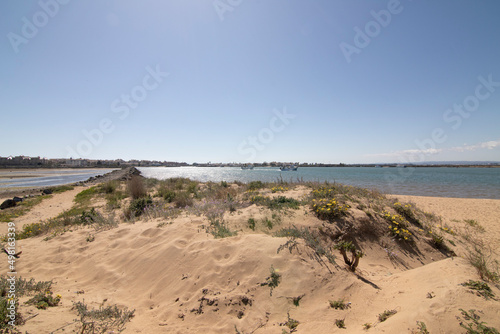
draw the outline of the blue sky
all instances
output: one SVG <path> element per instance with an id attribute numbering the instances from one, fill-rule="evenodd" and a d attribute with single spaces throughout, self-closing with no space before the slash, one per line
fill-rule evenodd
<path id="1" fill-rule="evenodd" d="M 475 1 L 451 0 L 435 1 L 397 0 L 383 1 L 284 0 L 266 1 L 237 0 L 103 1 L 51 0 L 29 1 L 7 0 L 0 2 L 0 91 L 1 111 L 0 156 L 19 155 L 105 159 L 141 159 L 194 162 L 300 161 L 340 163 L 448 161 L 453 160 L 500 160 L 500 20 L 500 2 L 495 0 Z"/>

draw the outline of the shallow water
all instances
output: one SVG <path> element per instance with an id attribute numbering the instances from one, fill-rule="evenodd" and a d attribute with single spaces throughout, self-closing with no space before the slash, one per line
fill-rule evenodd
<path id="1" fill-rule="evenodd" d="M 8 176 L 0 179 L 0 188 L 21 187 L 31 187 L 35 188 L 40 187 L 54 186 L 73 183 L 87 180 L 88 178 L 107 173 L 112 171 L 115 169 L 83 169 L 61 170 L 57 169 L 51 170 L 40 170 L 32 169 L 34 170 L 10 171 L 1 171 L 2 176 Z M 33 177 L 29 177 L 29 175 L 33 175 Z"/>
<path id="2" fill-rule="evenodd" d="M 500 168 L 429 167 L 387 168 L 363 167 L 301 167 L 296 171 L 283 172 L 276 168 L 255 168 L 251 170 L 245 170 L 235 167 L 139 167 L 143 176 L 164 179 L 172 177 L 184 177 L 204 182 L 236 181 L 247 182 L 259 180 L 269 182 L 274 182 L 280 179 L 287 181 L 301 180 L 306 181 L 333 182 L 379 190 L 386 193 L 405 195 L 445 197 L 500 199 Z"/>

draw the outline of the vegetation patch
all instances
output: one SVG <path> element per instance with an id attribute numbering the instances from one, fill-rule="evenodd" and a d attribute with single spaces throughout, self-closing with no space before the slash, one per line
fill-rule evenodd
<path id="1" fill-rule="evenodd" d="M 283 192 L 288 191 L 289 189 L 288 187 L 284 187 L 280 185 L 280 186 L 271 187 L 271 191 L 272 193 Z"/>
<path id="2" fill-rule="evenodd" d="M 335 320 L 335 324 L 338 328 L 345 329 L 346 329 L 345 322 L 345 320 L 343 319 L 337 319 Z"/>
<path id="3" fill-rule="evenodd" d="M 99 307 L 99 309 L 89 309 L 85 302 L 81 302 L 73 303 L 73 309 L 76 309 L 79 319 L 75 320 L 79 322 L 79 328 L 78 333 L 85 334 L 104 333 L 108 333 L 116 331 L 121 332 L 125 329 L 125 325 L 134 315 L 135 310 L 130 311 L 126 308 L 124 309 L 120 309 L 116 306 Z"/>
<path id="4" fill-rule="evenodd" d="M 255 230 L 256 222 L 254 218 L 249 218 L 247 222 L 248 227 L 252 230 Z"/>
<path id="5" fill-rule="evenodd" d="M 278 253 L 285 248 L 288 248 L 290 252 L 297 244 L 295 239 L 299 238 L 304 240 L 305 244 L 313 250 L 314 250 L 315 259 L 320 263 L 322 263 L 321 257 L 325 256 L 331 264 L 336 264 L 335 257 L 332 253 L 329 248 L 325 247 L 321 242 L 318 236 L 314 235 L 309 228 L 298 228 L 294 226 L 290 228 L 285 228 L 280 230 L 274 234 L 277 237 L 288 237 L 289 239 L 285 244 L 280 246 L 277 251 Z"/>
<path id="6" fill-rule="evenodd" d="M 82 206 L 87 206 L 90 204 L 91 200 L 95 195 L 99 194 L 100 190 L 98 186 L 94 186 L 89 188 L 82 191 L 75 196 L 74 201 L 77 205 Z"/>
<path id="7" fill-rule="evenodd" d="M 330 307 L 336 309 L 341 310 L 345 310 L 349 308 L 350 308 L 351 303 L 345 303 L 344 299 L 340 299 L 342 300 L 333 300 L 335 301 L 330 300 L 329 303 Z"/>
<path id="8" fill-rule="evenodd" d="M 354 272 L 359 264 L 359 262 L 360 258 L 364 256 L 364 253 L 359 250 L 357 250 L 353 243 L 349 241 L 350 242 L 343 241 L 336 245 L 335 244 L 335 249 L 338 249 L 342 255 L 345 263 L 348 265 L 350 270 Z M 351 259 L 348 258 L 347 253 L 348 252 L 352 253 L 351 254 Z"/>
<path id="9" fill-rule="evenodd" d="M 101 230 L 113 228 L 118 225 L 113 216 L 105 217 L 94 208 L 87 210 L 80 208 L 75 208 L 64 212 L 60 215 L 54 218 L 48 220 L 24 225 L 22 230 L 15 235 L 18 240 L 45 234 L 51 231 L 55 235 L 61 233 L 74 226 L 92 226 L 97 230 Z"/>
<path id="10" fill-rule="evenodd" d="M 299 321 L 294 319 L 290 317 L 289 312 L 287 315 L 287 321 L 283 323 L 280 323 L 280 326 L 284 326 L 288 327 L 289 331 L 289 333 L 292 333 L 297 331 L 297 328 L 300 323 Z M 285 333 L 286 333 L 286 331 L 282 331 Z"/>
<path id="11" fill-rule="evenodd" d="M 134 176 L 128 181 L 127 186 L 127 188 L 129 193 L 134 200 L 137 199 L 142 198 L 147 196 L 147 191 L 144 182 L 143 177 L 139 176 Z"/>
<path id="12" fill-rule="evenodd" d="M 475 291 L 478 295 L 483 297 L 486 299 L 492 298 L 492 300 L 495 296 L 488 284 L 485 282 L 470 280 L 461 284 L 462 285 L 467 287 L 470 289 Z"/>
<path id="13" fill-rule="evenodd" d="M 462 309 L 460 309 L 463 320 L 460 321 L 460 326 L 467 330 L 466 334 L 500 334 L 498 330 L 492 327 L 488 327 L 485 322 L 480 321 L 480 316 L 475 312 L 480 312 L 473 309 L 469 310 L 468 312 Z"/>
<path id="14" fill-rule="evenodd" d="M 52 291 L 48 291 L 39 293 L 32 298 L 25 302 L 29 305 L 34 305 L 36 308 L 41 309 L 46 309 L 49 307 L 53 307 L 58 306 L 59 303 L 62 297 L 58 293 L 54 298 Z"/>
<path id="15" fill-rule="evenodd" d="M 141 216 L 145 211 L 147 207 L 153 203 L 152 199 L 148 196 L 149 197 L 143 197 L 137 198 L 132 200 L 128 208 L 125 212 L 125 217 L 128 219 Z"/>
<path id="16" fill-rule="evenodd" d="M 23 201 L 18 203 L 15 207 L 5 209 L 0 211 L 0 222 L 10 222 L 14 219 L 24 215 L 31 210 L 34 206 L 39 204 L 45 199 L 52 197 L 52 195 L 45 195 L 43 196 L 38 196 L 30 198 L 23 199 Z"/>
<path id="17" fill-rule="evenodd" d="M 211 223 L 209 230 L 212 235 L 216 238 L 224 238 L 233 236 L 237 235 L 237 231 L 231 231 L 226 225 L 223 221 L 216 220 Z"/>
<path id="18" fill-rule="evenodd" d="M 341 204 L 334 198 L 332 199 L 313 199 L 312 202 L 311 208 L 318 218 L 332 222 L 335 218 L 340 216 L 346 213 L 350 207 L 348 204 Z"/>
<path id="19" fill-rule="evenodd" d="M 283 196 L 279 196 L 274 198 L 270 198 L 266 196 L 259 195 L 251 196 L 250 203 L 258 205 L 265 206 L 272 210 L 296 209 L 299 209 L 301 202 L 293 198 Z"/>
<path id="20" fill-rule="evenodd" d="M 398 312 L 395 310 L 385 310 L 384 312 L 378 315 L 378 319 L 380 322 L 384 322 L 385 321 L 390 317 L 396 314 Z"/>
<path id="21" fill-rule="evenodd" d="M 474 245 L 473 250 L 469 250 L 469 252 L 466 257 L 471 265 L 473 265 L 477 270 L 482 280 L 489 281 L 495 283 L 500 282 L 500 276 L 498 272 L 498 264 L 495 260 L 491 260 L 491 256 L 486 255 L 479 245 Z"/>
<path id="22" fill-rule="evenodd" d="M 249 191 L 253 191 L 261 189 L 266 187 L 266 185 L 261 181 L 253 181 L 247 184 L 247 190 Z"/>
<path id="23" fill-rule="evenodd" d="M 263 286 L 267 286 L 266 285 L 270 287 L 270 295 L 272 296 L 273 289 L 277 287 L 279 284 L 281 280 L 281 275 L 276 271 L 272 265 L 271 264 L 270 272 L 270 276 L 265 279 L 267 280 L 259 285 Z"/>
<path id="24" fill-rule="evenodd" d="M 417 330 L 412 330 L 412 334 L 429 334 L 429 331 L 428 331 L 425 323 L 420 321 L 417 321 Z"/>
<path id="25" fill-rule="evenodd" d="M 0 330 L 5 330 L 5 333 L 17 333 L 11 325 L 13 320 L 10 316 L 12 315 L 11 310 L 14 306 L 15 312 L 14 317 L 15 315 L 14 325 L 22 325 L 24 321 L 22 316 L 19 312 L 19 302 L 18 298 L 23 297 L 21 296 L 36 294 L 35 298 L 39 295 L 52 295 L 51 289 L 53 282 L 51 281 L 35 281 L 33 278 L 29 280 L 15 277 L 13 282 L 5 277 L 0 276 Z M 9 291 L 12 285 L 15 285 L 15 298 Z M 55 299 L 62 298 L 58 294 Z M 44 304 L 40 302 L 40 306 L 44 306 Z M 38 301 L 34 304 L 38 306 Z M 9 329 L 13 332 L 8 332 Z M 51 301 L 52 304 L 55 301 Z"/>
<path id="26" fill-rule="evenodd" d="M 383 216 L 389 223 L 389 231 L 392 236 L 397 240 L 406 241 L 413 241 L 412 234 L 408 229 L 409 222 L 402 216 L 398 214 L 392 215 L 387 211 L 383 211 Z"/>
<path id="27" fill-rule="evenodd" d="M 70 185 L 59 185 L 61 186 L 56 186 L 49 189 L 53 192 L 52 193 L 56 194 L 61 193 L 75 189 L 74 188 L 74 186 Z"/>

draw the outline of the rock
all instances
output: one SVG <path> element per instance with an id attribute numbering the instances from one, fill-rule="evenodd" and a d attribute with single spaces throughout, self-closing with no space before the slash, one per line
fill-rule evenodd
<path id="1" fill-rule="evenodd" d="M 51 189 L 43 189 L 42 192 L 44 195 L 52 194 L 53 193 Z"/>
<path id="2" fill-rule="evenodd" d="M 24 201 L 22 200 L 24 199 L 19 197 L 15 196 L 17 197 L 13 197 L 13 201 L 17 202 L 16 203 Z"/>
<path id="3" fill-rule="evenodd" d="M 6 200 L 0 205 L 0 209 L 2 210 L 7 208 L 14 207 L 16 206 L 16 202 L 12 199 L 8 199 Z"/>

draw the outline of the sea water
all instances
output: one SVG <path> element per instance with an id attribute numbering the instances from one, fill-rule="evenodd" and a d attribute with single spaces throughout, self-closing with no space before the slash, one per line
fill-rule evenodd
<path id="1" fill-rule="evenodd" d="M 281 180 L 288 182 L 301 181 L 306 181 L 338 183 L 378 190 L 385 193 L 404 195 L 445 197 L 500 199 L 500 168 L 434 167 L 381 168 L 371 167 L 299 167 L 297 171 L 281 172 L 279 168 L 265 167 L 257 167 L 252 170 L 243 170 L 238 167 L 139 167 L 142 175 L 150 178 L 165 179 L 173 177 L 183 177 L 204 182 L 211 181 L 216 182 L 225 181 L 229 182 L 236 181 L 246 182 L 256 181 L 275 182 Z"/>
<path id="2" fill-rule="evenodd" d="M 87 180 L 91 177 L 108 173 L 115 169 L 80 169 L 62 170 L 58 169 L 48 170 L 41 170 L 34 169 L 30 170 L 11 171 L 7 174 L 2 174 L 9 177 L 0 178 L 0 188 L 15 187 L 28 187 L 32 188 L 54 186 L 74 183 Z M 16 178 L 16 175 L 23 175 L 23 177 Z M 29 177 L 29 175 L 33 175 L 33 177 Z"/>

